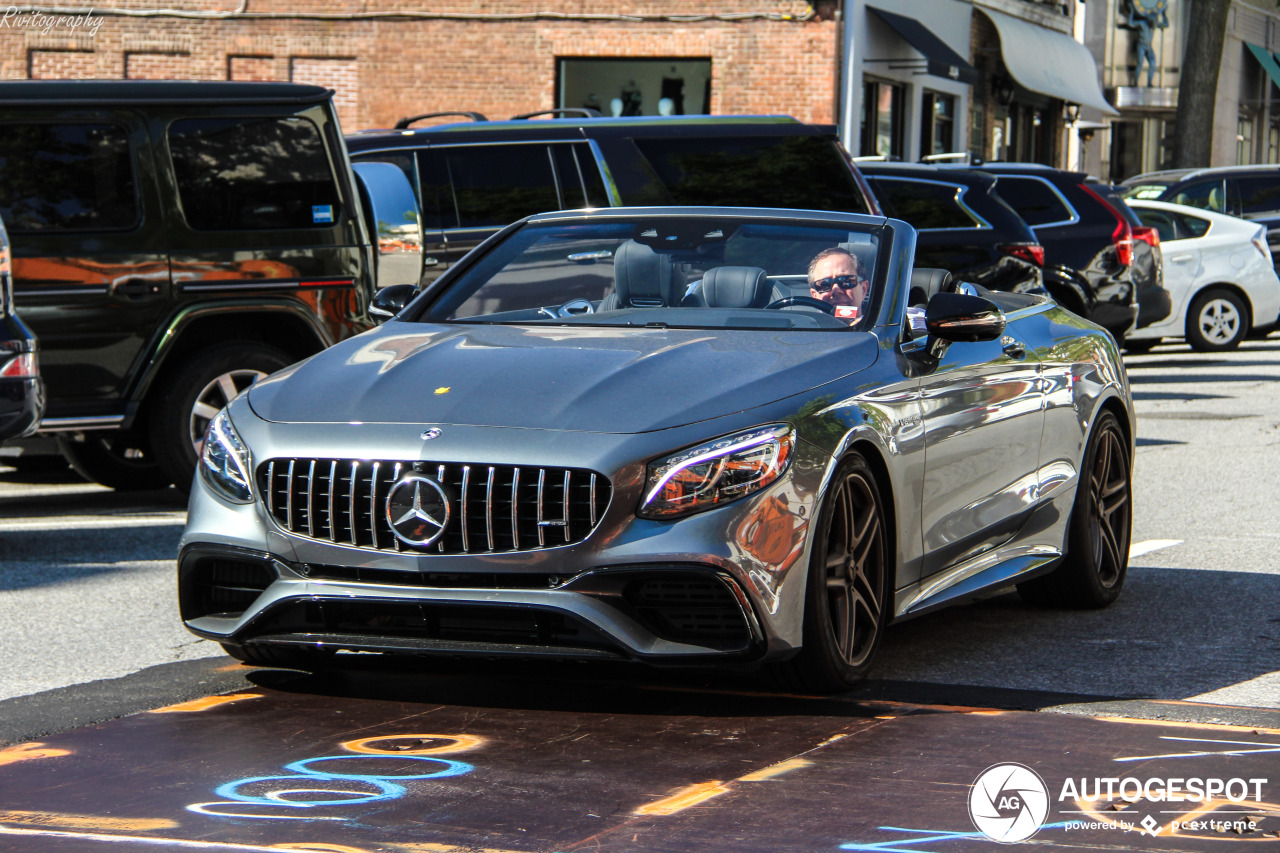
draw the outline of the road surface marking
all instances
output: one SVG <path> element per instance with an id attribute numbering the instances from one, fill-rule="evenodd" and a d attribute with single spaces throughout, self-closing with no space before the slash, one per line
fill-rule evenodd
<path id="1" fill-rule="evenodd" d="M 1146 555 L 1155 551 L 1181 544 L 1182 540 L 1149 540 L 1132 544 L 1129 553 L 1129 559 L 1131 560 L 1137 557 Z"/>

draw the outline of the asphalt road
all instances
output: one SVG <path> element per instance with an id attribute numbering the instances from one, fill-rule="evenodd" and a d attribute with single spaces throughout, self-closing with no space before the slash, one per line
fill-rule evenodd
<path id="1" fill-rule="evenodd" d="M 1201 355 L 1179 344 L 1127 360 L 1139 413 L 1133 554 L 1128 584 L 1118 604 L 1104 611 L 1082 613 L 1029 609 L 1011 592 L 892 627 L 871 684 L 858 693 L 908 701 L 1005 705 L 1104 714 L 1152 715 L 1152 701 L 1191 700 L 1208 704 L 1203 719 L 1248 719 L 1247 709 L 1280 709 L 1280 530 L 1273 517 L 1280 501 L 1280 398 L 1271 384 L 1280 379 L 1280 338 L 1272 337 L 1223 355 Z M 79 482 L 71 472 L 24 474 L 0 468 L 0 722 L 0 744 L 242 685 L 246 673 L 212 644 L 187 634 L 177 618 L 173 561 L 184 515 L 182 501 L 173 491 L 121 494 Z"/>

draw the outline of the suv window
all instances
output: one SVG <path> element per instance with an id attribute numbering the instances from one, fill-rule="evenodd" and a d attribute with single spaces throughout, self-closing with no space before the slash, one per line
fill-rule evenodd
<path id="1" fill-rule="evenodd" d="M 1180 204 L 1218 212 L 1226 212 L 1226 198 L 1222 178 L 1217 178 L 1189 184 L 1177 191 L 1173 198 L 1167 200 Z"/>
<path id="2" fill-rule="evenodd" d="M 1255 177 L 1232 179 L 1232 183 L 1239 196 L 1240 215 L 1247 216 L 1280 210 L 1280 176 L 1272 177 L 1255 176 Z"/>
<path id="3" fill-rule="evenodd" d="M 546 144 L 509 144 L 465 146 L 431 149 L 422 159 L 435 161 L 422 164 L 423 199 L 433 192 L 439 197 L 443 228 L 464 228 L 505 226 L 530 214 L 561 209 L 549 152 Z"/>
<path id="4" fill-rule="evenodd" d="M 1041 226 L 1070 223 L 1079 217 L 1061 195 L 1047 182 L 1037 179 L 1000 175 L 996 187 L 999 195 L 1033 228 Z"/>
<path id="5" fill-rule="evenodd" d="M 172 122 L 167 135 L 183 213 L 190 227 L 200 231 L 329 227 L 337 221 L 338 193 L 319 129 L 307 119 L 292 117 L 256 120 L 244 118 L 188 119 Z"/>
<path id="6" fill-rule="evenodd" d="M 702 205 L 794 208 L 869 213 L 852 173 L 832 140 L 814 136 L 783 137 L 698 138 L 638 138 L 634 141 L 678 205 Z M 624 198 L 624 204 L 636 203 Z"/>
<path id="7" fill-rule="evenodd" d="M 868 176 L 878 199 L 889 215 L 907 221 L 918 229 L 971 229 L 981 227 L 984 223 L 965 206 L 962 199 L 966 187 L 932 181 Z"/>
<path id="8" fill-rule="evenodd" d="M 0 216 L 12 232 L 99 231 L 130 230 L 138 221 L 138 204 L 127 132 L 122 126 L 104 123 L 38 124 L 7 123 L 0 126 Z"/>

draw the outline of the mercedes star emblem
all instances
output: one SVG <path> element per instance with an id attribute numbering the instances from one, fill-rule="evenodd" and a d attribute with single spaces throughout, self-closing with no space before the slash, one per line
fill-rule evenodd
<path id="1" fill-rule="evenodd" d="M 442 434 L 442 430 L 438 428 L 431 428 L 422 432 L 420 436 L 422 440 L 431 440 L 437 438 Z"/>
<path id="2" fill-rule="evenodd" d="M 450 503 L 443 489 L 435 480 L 416 474 L 407 474 L 396 482 L 387 497 L 385 508 L 387 520 L 396 538 L 411 546 L 422 547 L 431 545 L 442 536 L 450 518 Z"/>

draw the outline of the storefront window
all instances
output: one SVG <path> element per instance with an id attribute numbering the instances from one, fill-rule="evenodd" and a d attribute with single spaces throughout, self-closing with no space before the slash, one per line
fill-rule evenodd
<path id="1" fill-rule="evenodd" d="M 882 155 L 895 159 L 903 158 L 904 141 L 903 118 L 904 87 L 900 84 L 874 80 L 866 80 L 864 84 L 862 135 L 861 153 L 865 156 Z"/>
<path id="2" fill-rule="evenodd" d="M 710 114 L 711 60 L 702 58 L 624 59 L 561 58 L 557 62 L 557 108 L 593 108 L 605 116 Z"/>
<path id="3" fill-rule="evenodd" d="M 923 100 L 921 127 L 921 158 L 935 154 L 951 153 L 955 150 L 954 133 L 956 106 L 956 97 L 926 90 Z"/>

